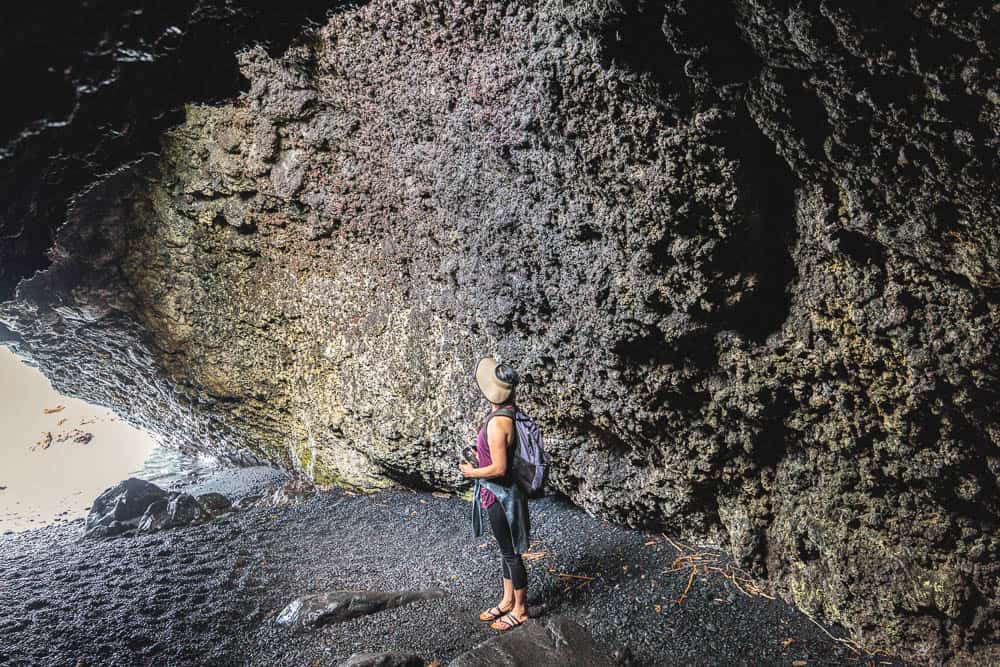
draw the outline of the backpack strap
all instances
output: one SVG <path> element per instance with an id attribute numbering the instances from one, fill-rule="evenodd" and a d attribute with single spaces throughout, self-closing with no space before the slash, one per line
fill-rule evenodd
<path id="1" fill-rule="evenodd" d="M 511 417 L 512 421 L 515 417 L 515 409 L 513 405 L 506 405 L 508 406 L 503 406 L 489 413 L 486 417 L 485 423 L 487 423 L 492 417 L 499 416 Z"/>
<path id="2" fill-rule="evenodd" d="M 517 430 L 516 407 L 513 405 L 505 405 L 487 414 L 484 418 L 482 428 L 486 429 L 490 420 L 495 417 L 499 416 L 508 417 L 513 421 L 513 441 L 510 449 L 515 449 L 517 445 Z"/>

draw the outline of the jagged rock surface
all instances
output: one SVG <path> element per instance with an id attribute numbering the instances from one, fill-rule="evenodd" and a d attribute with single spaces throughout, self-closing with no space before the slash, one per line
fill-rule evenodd
<path id="1" fill-rule="evenodd" d="M 223 100 L 240 91 L 240 76 L 231 55 L 234 49 L 263 40 L 278 53 L 311 17 L 321 19 L 329 9 L 325 4 L 302 0 L 275 3 L 264 0 L 245 0 L 237 4 L 220 0 L 180 0 L 164 4 L 132 0 L 68 3 L 57 0 L 38 0 L 28 3 L 5 3 L 0 10 L 0 68 L 9 91 L 0 118 L 0 236 L 0 299 L 8 299 L 19 279 L 47 266 L 46 253 L 74 195 L 102 175 L 143 153 L 156 150 L 160 132 L 182 120 L 184 102 Z"/>
<path id="2" fill-rule="evenodd" d="M 85 522 L 84 533 L 86 537 L 101 537 L 112 536 L 133 528 L 151 505 L 165 504 L 168 493 L 156 485 L 137 478 L 130 478 L 106 490 L 95 500 Z"/>
<path id="3" fill-rule="evenodd" d="M 340 13 L 277 59 L 258 49 L 240 57 L 250 90 L 231 106 L 188 108 L 185 122 L 165 137 L 161 155 L 107 178 L 76 200 L 44 271 L 22 281 L 16 298 L 2 306 L 2 320 L 60 387 L 116 407 L 191 448 L 250 449 L 324 483 L 374 486 L 387 477 L 439 487 L 457 487 L 456 456 L 480 410 L 470 377 L 477 356 L 495 351 L 515 362 L 526 381 L 521 402 L 545 427 L 555 460 L 552 484 L 585 508 L 619 520 L 718 535 L 743 562 L 772 577 L 803 608 L 844 624 L 867 644 L 887 644 L 914 658 L 964 655 L 1000 641 L 998 338 L 1000 309 L 998 9 L 919 0 L 893 9 L 755 0 L 620 5 L 602 2 L 445 4 L 383 0 Z"/>

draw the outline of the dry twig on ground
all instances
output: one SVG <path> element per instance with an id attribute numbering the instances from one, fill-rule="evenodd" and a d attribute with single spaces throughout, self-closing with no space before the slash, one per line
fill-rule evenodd
<path id="1" fill-rule="evenodd" d="M 587 585 L 596 578 L 593 577 L 566 573 L 558 573 L 557 577 L 564 580 L 572 580 L 579 581 L 579 583 L 574 583 L 570 581 L 568 585 L 562 590 L 566 592 L 573 589 L 578 589 Z"/>
<path id="2" fill-rule="evenodd" d="M 763 587 L 746 572 L 730 561 L 723 563 L 723 555 L 719 553 L 710 551 L 697 551 L 664 534 L 664 538 L 674 547 L 678 554 L 671 566 L 670 571 L 674 572 L 690 568 L 691 572 L 685 592 L 675 601 L 681 604 L 686 597 L 693 583 L 695 575 L 699 568 L 703 574 L 714 572 L 728 580 L 743 594 L 749 597 L 762 597 L 772 600 L 776 598 L 765 591 Z"/>
<path id="3" fill-rule="evenodd" d="M 684 600 L 690 590 L 694 580 L 695 575 L 697 574 L 697 565 L 693 565 L 691 569 L 690 576 L 686 587 L 684 591 L 681 595 L 676 601 L 679 604 L 683 603 Z"/>

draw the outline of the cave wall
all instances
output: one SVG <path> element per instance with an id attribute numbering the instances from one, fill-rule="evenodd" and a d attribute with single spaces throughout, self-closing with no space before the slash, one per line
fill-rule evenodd
<path id="1" fill-rule="evenodd" d="M 713 537 L 807 611 L 844 624 L 861 642 L 918 660 L 983 659 L 1000 638 L 998 458 L 998 143 L 997 9 L 949 2 L 906 2 L 874 8 L 829 2 L 463 3 L 380 1 L 343 10 L 302 36 L 280 57 L 258 48 L 240 54 L 247 89 L 233 104 L 187 106 L 184 122 L 163 136 L 160 151 L 122 168 L 76 197 L 43 270 L 22 282 L 0 319 L 61 389 L 112 405 L 185 448 L 251 452 L 323 482 L 374 488 L 390 479 L 443 489 L 461 486 L 453 463 L 482 409 L 471 376 L 478 356 L 493 352 L 513 361 L 525 379 L 521 402 L 544 426 L 555 460 L 553 486 L 590 511 L 631 524 Z"/>
<path id="2" fill-rule="evenodd" d="M 66 2 L 62 0 L 34 0 L 30 2 L 8 2 L 0 6 L 0 68 L 7 93 L 0 112 L 0 193 L 0 299 L 10 299 L 18 281 L 47 266 L 55 229 L 67 219 L 74 196 L 98 178 L 148 152 L 157 151 L 161 132 L 183 120 L 183 104 L 194 101 L 208 102 L 231 99 L 244 85 L 232 52 L 248 44 L 260 44 L 276 55 L 312 20 L 323 20 L 328 10 L 339 4 L 292 0 L 275 3 L 264 0 L 242 0 L 239 4 L 222 0 L 102 0 L 95 2 Z M 0 327 L 0 338 L 10 337 Z"/>

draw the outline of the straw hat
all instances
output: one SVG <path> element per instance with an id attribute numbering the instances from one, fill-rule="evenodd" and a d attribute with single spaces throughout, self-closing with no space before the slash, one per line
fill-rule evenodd
<path id="1" fill-rule="evenodd" d="M 502 404 L 510 398 L 514 390 L 515 385 L 504 381 L 497 377 L 496 370 L 500 364 L 494 359 L 489 356 L 480 360 L 475 373 L 478 386 L 487 399 L 494 404 Z"/>

